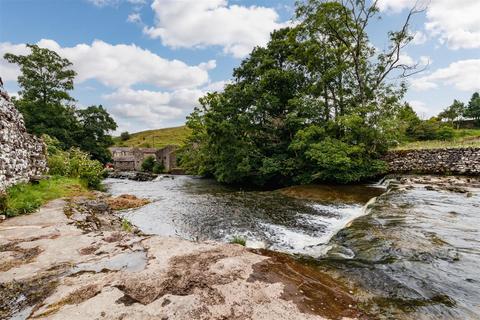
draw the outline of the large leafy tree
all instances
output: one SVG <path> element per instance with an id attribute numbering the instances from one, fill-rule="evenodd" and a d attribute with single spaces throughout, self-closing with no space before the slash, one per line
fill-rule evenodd
<path id="1" fill-rule="evenodd" d="M 83 150 L 89 152 L 93 158 L 105 163 L 111 160 L 111 155 L 107 148 L 113 145 L 113 138 L 107 133 L 117 129 L 117 124 L 107 111 L 103 108 L 102 104 L 98 106 L 90 106 L 85 109 L 81 109 L 77 111 L 77 115 L 81 130 L 78 131 L 76 138 L 78 146 Z"/>
<path id="2" fill-rule="evenodd" d="M 382 171 L 385 165 L 378 159 L 395 135 L 392 122 L 401 107 L 400 100 L 405 90 L 404 86 L 386 80 L 390 74 L 400 78 L 413 74 L 415 66 L 400 64 L 400 50 L 412 39 L 407 30 L 410 19 L 415 12 L 411 11 L 401 31 L 388 33 L 391 45 L 385 52 L 378 52 L 370 43 L 366 29 L 378 10 L 375 4 L 368 6 L 364 0 L 327 1 L 311 0 L 297 6 L 297 25 L 273 32 L 267 47 L 254 49 L 234 72 L 234 82 L 224 88 L 224 92 L 209 94 L 200 100 L 201 106 L 190 115 L 187 124 L 194 132 L 182 155 L 182 163 L 192 173 L 211 174 L 220 181 L 230 183 L 253 182 L 259 184 L 275 183 L 283 184 L 323 180 L 345 182 L 358 181 Z"/>
<path id="3" fill-rule="evenodd" d="M 20 65 L 21 74 L 18 78 L 18 83 L 21 89 L 19 92 L 20 98 L 15 101 L 16 106 L 24 116 L 26 127 L 29 132 L 39 135 L 47 134 L 56 138 L 62 143 L 63 147 L 71 147 L 74 143 L 74 139 L 72 135 L 76 128 L 77 123 L 74 110 L 71 104 L 74 100 L 70 95 L 69 91 L 73 90 L 73 80 L 76 74 L 71 68 L 72 64 L 67 59 L 63 59 L 54 51 L 29 44 L 27 45 L 31 52 L 27 55 L 15 55 L 7 52 L 4 57 L 8 62 Z"/>
<path id="4" fill-rule="evenodd" d="M 69 94 L 74 88 L 74 79 L 76 75 L 69 60 L 61 57 L 54 51 L 29 44 L 30 53 L 26 55 L 15 55 L 7 52 L 3 57 L 9 62 L 19 65 L 21 73 L 17 80 L 21 89 L 19 93 L 20 98 L 15 100 L 15 104 L 24 117 L 27 130 L 32 133 L 40 136 L 46 134 L 57 139 L 64 150 L 73 147 L 79 147 L 83 150 L 90 153 L 94 159 L 106 162 L 110 157 L 107 148 L 113 144 L 112 138 L 108 135 L 109 131 L 116 129 L 116 123 L 102 106 L 91 106 L 84 110 L 77 110 L 74 105 L 75 99 Z"/>

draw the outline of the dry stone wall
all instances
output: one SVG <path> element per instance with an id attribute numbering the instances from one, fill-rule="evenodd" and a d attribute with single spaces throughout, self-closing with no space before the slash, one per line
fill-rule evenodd
<path id="1" fill-rule="evenodd" d="M 446 148 L 444 149 L 405 150 L 394 151 L 388 152 L 384 159 L 388 164 L 390 173 L 414 173 L 439 174 L 480 175 L 480 148 Z"/>
<path id="2" fill-rule="evenodd" d="M 9 99 L 7 94 L 0 89 L 0 193 L 10 186 L 22 182 L 27 182 L 33 177 L 43 174 L 47 170 L 46 155 L 46 147 L 40 138 L 27 133 L 22 115 L 17 110 Z"/>

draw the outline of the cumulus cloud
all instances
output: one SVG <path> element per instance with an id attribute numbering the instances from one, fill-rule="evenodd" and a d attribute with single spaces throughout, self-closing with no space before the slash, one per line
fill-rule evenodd
<path id="1" fill-rule="evenodd" d="M 208 83 L 208 71 L 216 66 L 214 60 L 195 66 L 190 66 L 180 60 L 169 60 L 133 44 L 128 45 L 122 44 L 112 45 L 102 41 L 96 40 L 90 45 L 86 44 L 79 44 L 73 47 L 62 47 L 55 41 L 42 39 L 38 45 L 55 51 L 72 62 L 74 68 L 78 74 L 76 81 L 80 83 L 90 79 L 94 79 L 109 87 L 126 87 L 138 84 L 148 84 L 163 88 L 173 89 L 198 87 Z M 0 59 L 1 74 L 8 80 L 15 80 L 19 73 L 18 68 Z M 9 52 L 26 54 L 28 50 L 24 44 L 16 45 L 9 43 L 0 43 L 0 55 Z"/>
<path id="2" fill-rule="evenodd" d="M 171 125 L 180 124 L 198 103 L 198 99 L 208 91 L 221 91 L 226 81 L 210 82 L 208 72 L 216 67 L 216 60 L 211 60 L 195 66 L 190 66 L 181 61 L 165 59 L 149 51 L 133 45 L 113 45 L 97 40 L 90 45 L 86 44 L 80 44 L 73 47 L 62 47 L 56 42 L 52 40 L 40 40 L 38 45 L 55 51 L 72 62 L 77 73 L 76 84 L 93 79 L 113 89 L 112 93 L 103 95 L 98 102 L 104 104 L 113 115 L 119 125 L 119 130 L 128 130 L 135 131 Z M 15 81 L 20 73 L 18 67 L 0 58 L 0 73 L 4 81 Z M 0 55 L 9 52 L 16 54 L 28 54 L 29 50 L 25 44 L 0 43 Z M 160 90 L 136 90 L 131 87 L 138 85 L 156 86 Z"/>
<path id="3" fill-rule="evenodd" d="M 435 111 L 428 107 L 427 106 L 423 101 L 416 100 L 413 100 L 409 101 L 410 106 L 414 109 L 421 118 L 424 118 L 428 116 L 426 115 L 432 115 Z"/>
<path id="4" fill-rule="evenodd" d="M 157 128 L 162 126 L 175 125 L 182 122 L 187 115 L 191 113 L 194 107 L 199 105 L 198 99 L 208 92 L 220 92 L 229 81 L 219 81 L 217 82 L 212 82 L 201 88 L 197 89 L 182 89 L 167 91 L 136 90 L 129 88 L 121 88 L 110 94 L 103 95 L 103 99 L 107 101 L 111 106 L 109 110 L 119 122 L 122 131 L 135 129 L 135 123 L 143 130 Z"/>
<path id="5" fill-rule="evenodd" d="M 270 32 L 286 25 L 279 21 L 279 16 L 273 8 L 250 6 L 230 5 L 227 0 L 187 0 L 183 1 L 169 0 L 154 0 L 151 6 L 155 13 L 156 19 L 155 26 L 144 28 L 144 33 L 153 38 L 159 38 L 164 45 L 175 48 L 196 48 L 210 46 L 219 46 L 223 48 L 223 52 L 238 58 L 246 56 L 254 46 L 263 45 L 268 42 Z"/>
<path id="6" fill-rule="evenodd" d="M 114 92 L 103 96 L 106 101 L 110 102 L 113 106 L 109 108 L 110 112 L 121 122 L 135 122 L 142 123 L 142 128 L 157 128 L 160 126 L 165 125 L 172 121 L 179 120 L 184 120 L 186 117 L 198 103 L 198 99 L 204 94 L 200 89 L 181 89 L 168 92 L 144 90 L 136 90 L 129 88 L 120 88 Z"/>
<path id="7" fill-rule="evenodd" d="M 28 54 L 29 50 L 24 44 L 13 44 L 8 42 L 0 43 L 0 75 L 4 81 L 16 81 L 18 76 L 20 75 L 20 69 L 14 64 L 8 63 L 3 57 L 5 53 L 11 53 L 17 55 L 23 55 Z"/>
<path id="8" fill-rule="evenodd" d="M 422 91 L 436 88 L 442 85 L 445 86 L 452 86 L 459 90 L 466 91 L 473 91 L 480 90 L 480 59 L 470 59 L 468 60 L 462 60 L 452 63 L 447 67 L 436 70 L 428 75 L 411 80 L 412 87 L 418 91 Z"/>
<path id="9" fill-rule="evenodd" d="M 480 48 L 480 21 L 478 14 L 480 11 L 480 1 L 476 0 L 432 0 L 428 1 L 408 0 L 380 0 L 379 4 L 380 10 L 398 12 L 404 9 L 412 7 L 416 5 L 424 6 L 428 4 L 426 11 L 426 19 L 425 28 L 428 33 L 433 36 L 438 37 L 441 43 L 445 43 L 449 48 L 456 49 L 467 49 Z"/>
<path id="10" fill-rule="evenodd" d="M 427 40 L 428 39 L 426 35 L 426 34 L 421 31 L 417 31 L 413 32 L 413 38 L 411 43 L 415 45 L 419 45 L 424 44 Z"/>

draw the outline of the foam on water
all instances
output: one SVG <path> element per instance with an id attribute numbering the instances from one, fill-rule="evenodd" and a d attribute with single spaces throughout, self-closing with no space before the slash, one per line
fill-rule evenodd
<path id="1" fill-rule="evenodd" d="M 265 248 L 289 253 L 310 255 L 316 257 L 323 255 L 329 250 L 328 243 L 338 232 L 347 226 L 355 219 L 368 213 L 368 208 L 373 199 L 363 207 L 360 203 L 330 202 L 322 202 L 318 200 L 306 200 L 293 198 L 276 191 L 244 191 L 219 185 L 211 180 L 183 176 L 167 179 L 161 178 L 150 182 L 121 181 L 113 179 L 108 180 L 109 190 L 114 194 L 131 193 L 137 196 L 151 199 L 152 203 L 142 208 L 131 210 L 123 215 L 144 232 L 168 236 L 178 236 L 192 240 L 217 240 L 228 242 L 235 236 L 245 238 L 247 247 L 258 248 Z M 345 195 L 349 198 L 344 186 L 337 191 L 339 196 Z M 328 186 L 329 196 L 334 187 Z M 356 185 L 355 192 L 360 191 Z M 319 188 L 321 194 L 325 189 Z M 311 186 L 308 191 L 312 192 Z"/>

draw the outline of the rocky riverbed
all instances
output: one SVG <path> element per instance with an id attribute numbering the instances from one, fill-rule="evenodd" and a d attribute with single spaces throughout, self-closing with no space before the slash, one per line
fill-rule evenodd
<path id="1" fill-rule="evenodd" d="M 126 227 L 125 222 L 112 211 L 106 199 L 98 193 L 95 197 L 53 201 L 33 214 L 10 219 L 0 225 L 0 318 L 5 319 L 293 319 L 323 319 L 362 318 L 366 316 L 357 308 L 353 289 L 312 267 L 300 264 L 287 255 L 263 252 L 253 252 L 239 245 L 210 242 L 192 242 L 177 238 L 146 235 L 132 227 Z"/>

